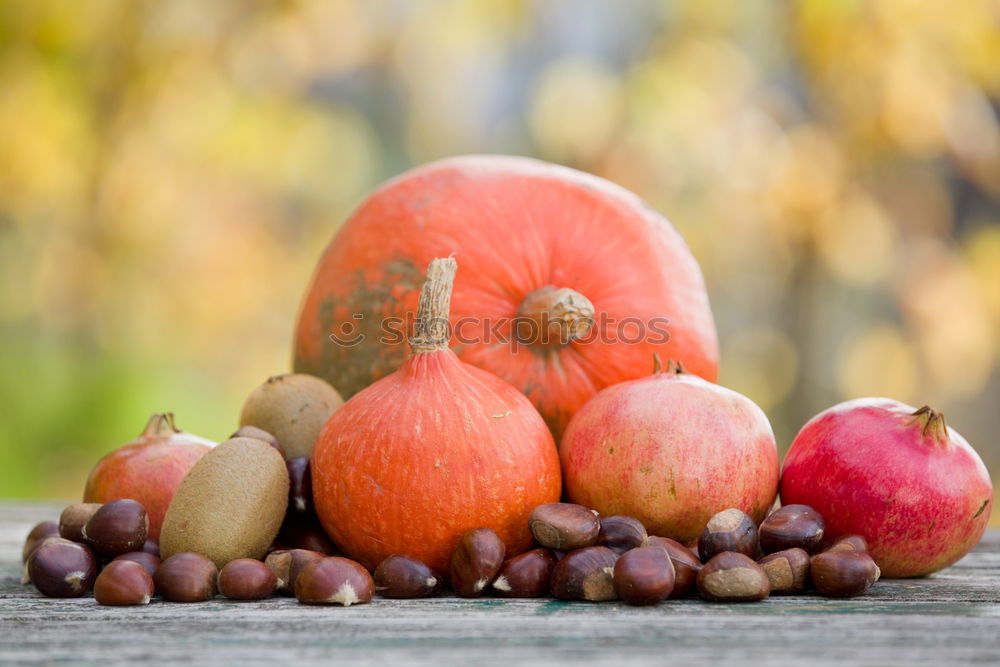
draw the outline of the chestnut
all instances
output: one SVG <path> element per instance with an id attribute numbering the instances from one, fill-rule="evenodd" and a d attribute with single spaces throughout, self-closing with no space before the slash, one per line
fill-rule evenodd
<path id="1" fill-rule="evenodd" d="M 450 561 L 450 583 L 455 592 L 464 597 L 478 597 L 489 584 L 495 579 L 504 560 L 506 546 L 496 533 L 489 528 L 481 527 L 466 532 L 459 541 Z"/>
<path id="2" fill-rule="evenodd" d="M 410 599 L 432 597 L 440 594 L 444 582 L 423 562 L 404 555 L 393 554 L 387 557 L 376 567 L 373 576 L 375 592 L 385 598 L 394 599 Z"/>
<path id="3" fill-rule="evenodd" d="M 637 519 L 627 516 L 616 515 L 602 518 L 599 520 L 600 528 L 595 544 L 599 546 L 605 546 L 620 554 L 634 548 L 642 546 L 648 536 L 644 525 Z"/>
<path id="4" fill-rule="evenodd" d="M 228 598 L 238 600 L 257 600 L 266 598 L 274 592 L 277 584 L 277 577 L 272 569 L 259 560 L 248 558 L 239 558 L 231 561 L 224 566 L 219 573 L 217 581 L 217 587 L 220 594 Z"/>
<path id="5" fill-rule="evenodd" d="M 35 525 L 26 537 L 22 551 L 22 563 L 26 563 L 30 554 L 41 542 L 50 537 L 60 537 L 59 525 L 53 521 L 44 521 Z"/>
<path id="6" fill-rule="evenodd" d="M 796 547 L 775 552 L 768 555 L 759 560 L 758 564 L 762 567 L 768 578 L 772 594 L 793 594 L 803 592 L 808 588 L 810 579 L 810 561 L 808 553 L 804 549 Z"/>
<path id="7" fill-rule="evenodd" d="M 655 604 L 667 598 L 673 590 L 675 575 L 674 568 L 669 554 L 665 549 L 655 546 L 634 548 L 620 555 L 614 566 L 613 575 L 614 588 L 617 596 L 629 605 L 641 606 Z"/>
<path id="8" fill-rule="evenodd" d="M 761 566 L 743 553 L 724 551 L 711 558 L 703 567 L 697 576 L 697 583 L 700 594 L 705 600 L 724 602 L 757 601 L 766 598 L 770 592 L 770 585 L 768 577 Z"/>
<path id="9" fill-rule="evenodd" d="M 865 538 L 859 535 L 847 535 L 836 539 L 829 544 L 823 551 L 851 551 L 864 553 L 868 553 L 868 546 Z"/>
<path id="10" fill-rule="evenodd" d="M 369 602 L 374 593 L 374 582 L 367 570 L 357 562 L 343 557 L 325 557 L 308 563 L 299 574 L 295 584 L 295 595 L 299 602 L 305 604 L 339 604 L 345 606 Z"/>
<path id="11" fill-rule="evenodd" d="M 94 596 L 98 604 L 116 606 L 145 605 L 149 603 L 154 591 L 154 582 L 148 571 L 140 564 L 134 561 L 126 560 L 112 560 L 97 577 L 94 587 Z"/>
<path id="12" fill-rule="evenodd" d="M 339 551 L 322 526 L 315 514 L 305 515 L 289 514 L 282 525 L 277 540 L 288 549 L 302 549 L 319 552 L 328 555 L 338 555 Z"/>
<path id="13" fill-rule="evenodd" d="M 619 556 L 608 547 L 592 546 L 571 551 L 556 564 L 551 574 L 551 590 L 553 597 L 563 600 L 576 600 L 599 601 L 613 600 L 617 597 L 613 581 L 614 566 Z"/>
<path id="14" fill-rule="evenodd" d="M 810 563 L 811 576 L 813 584 L 820 594 L 829 597 L 855 597 L 863 594 L 879 579 L 880 571 L 873 559 L 865 552 L 849 550 L 828 550 L 812 557 Z"/>
<path id="15" fill-rule="evenodd" d="M 85 542 L 98 553 L 105 556 L 115 556 L 123 553 L 140 549 L 146 541 L 148 528 L 148 518 L 145 508 L 135 500 L 123 499 L 108 502 L 101 506 L 92 516 L 82 529 L 82 536 Z"/>
<path id="16" fill-rule="evenodd" d="M 123 561 L 129 561 L 134 562 L 140 565 L 152 576 L 156 571 L 161 563 L 160 556 L 144 551 L 131 551 L 117 556 L 110 562 Z"/>
<path id="17" fill-rule="evenodd" d="M 716 514 L 709 520 L 698 539 L 698 552 L 702 561 L 706 563 L 716 555 L 723 552 L 733 552 L 740 553 L 752 558 L 756 558 L 758 546 L 758 530 L 751 517 L 739 509 L 731 508 L 722 511 Z"/>
<path id="18" fill-rule="evenodd" d="M 326 554 L 306 549 L 277 550 L 267 555 L 264 563 L 276 574 L 276 590 L 281 593 L 294 596 L 296 578 L 303 568 L 313 561 L 325 558 Z"/>
<path id="19" fill-rule="evenodd" d="M 240 437 L 246 437 L 262 441 L 267 443 L 275 449 L 285 458 L 285 450 L 276 437 L 269 432 L 254 426 L 246 425 L 241 427 L 231 435 L 229 439 Z"/>
<path id="20" fill-rule="evenodd" d="M 164 560 L 154 574 L 155 590 L 166 600 L 186 603 L 199 602 L 211 599 L 215 596 L 218 571 L 213 561 L 201 554 L 192 552 L 181 552 Z"/>
<path id="21" fill-rule="evenodd" d="M 31 583 L 44 595 L 49 597 L 64 598 L 80 597 L 90 591 L 93 586 L 97 573 L 97 561 L 91 550 L 84 545 L 58 537 L 48 537 L 30 553 L 26 566 L 26 571 Z"/>
<path id="22" fill-rule="evenodd" d="M 552 571 L 558 561 L 551 549 L 537 548 L 506 560 L 501 567 L 498 575 L 492 584 L 493 591 L 502 597 L 515 598 L 534 598 L 543 597 L 549 592 Z"/>
<path id="23" fill-rule="evenodd" d="M 818 512 L 809 506 L 791 503 L 774 511 L 763 521 L 758 530 L 760 548 L 766 554 L 793 548 L 800 548 L 808 552 L 814 551 L 823 539 L 824 531 L 824 520 Z"/>
<path id="24" fill-rule="evenodd" d="M 673 589 L 669 596 L 671 599 L 683 597 L 695 590 L 697 575 L 702 568 L 702 563 L 692 550 L 680 543 L 672 539 L 658 536 L 649 536 L 645 542 L 645 546 L 655 546 L 665 549 L 670 557 L 675 573 Z"/>
<path id="25" fill-rule="evenodd" d="M 78 503 L 66 507 L 61 513 L 59 521 L 59 535 L 64 538 L 76 542 L 84 542 L 82 531 L 84 527 L 97 510 L 102 506 L 101 503 Z"/>
<path id="26" fill-rule="evenodd" d="M 537 542 L 544 547 L 565 551 L 569 551 L 593 545 L 597 539 L 600 531 L 600 522 L 596 513 L 580 505 L 569 503 L 548 503 L 536 506 L 529 517 L 529 527 Z"/>
<path id="27" fill-rule="evenodd" d="M 287 460 L 286 465 L 289 477 L 289 496 L 288 511 L 293 514 L 314 515 L 310 462 L 309 457 L 297 457 Z"/>

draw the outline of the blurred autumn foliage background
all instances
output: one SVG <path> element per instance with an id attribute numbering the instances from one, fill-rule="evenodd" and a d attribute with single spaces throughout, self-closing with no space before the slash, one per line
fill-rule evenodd
<path id="1" fill-rule="evenodd" d="M 234 429 L 242 397 L 267 375 L 288 369 L 295 311 L 315 262 L 335 229 L 375 184 L 414 165 L 457 153 L 494 152 L 531 155 L 596 173 L 633 190 L 674 221 L 706 272 L 723 345 L 722 382 L 751 396 L 770 414 L 783 450 L 808 417 L 842 399 L 875 394 L 940 408 L 982 454 L 996 475 L 1000 468 L 1000 2 L 977 0 L 943 5 L 915 0 L 727 3 L 581 0 L 193 2 L 0 0 L 0 497 L 77 497 L 96 457 L 136 436 L 152 411 L 174 410 L 181 427 L 220 440 Z"/>

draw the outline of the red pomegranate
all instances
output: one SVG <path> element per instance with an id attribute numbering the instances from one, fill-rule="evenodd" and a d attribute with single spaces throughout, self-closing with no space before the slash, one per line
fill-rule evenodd
<path id="1" fill-rule="evenodd" d="M 191 467 L 217 443 L 175 428 L 173 413 L 153 414 L 140 436 L 131 442 L 105 455 L 95 466 L 87 479 L 83 502 L 104 503 L 120 499 L 134 499 L 146 508 L 149 522 L 148 537 L 158 541 L 163 518 L 177 488 Z"/>
<path id="2" fill-rule="evenodd" d="M 727 508 L 740 508 L 760 523 L 777 494 L 779 467 L 775 439 L 767 417 L 757 405 L 739 393 L 683 372 L 671 363 L 666 372 L 659 372 L 658 363 L 653 375 L 605 388 L 583 406 L 570 421 L 560 445 L 565 490 L 571 500 L 607 515 L 621 514 L 637 517 L 650 533 L 686 543 L 697 538 L 711 516 Z"/>
<path id="3" fill-rule="evenodd" d="M 885 577 L 907 577 L 925 575 L 956 562 L 977 544 L 987 526 L 993 500 L 992 482 L 982 460 L 962 436 L 945 424 L 944 416 L 926 406 L 919 409 L 886 398 L 864 398 L 841 403 L 817 415 L 804 426 L 795 439 L 785 459 L 781 479 L 781 502 L 810 505 L 825 518 L 827 535 L 832 538 L 849 533 L 859 534 L 867 540 L 870 552 Z"/>
<path id="4" fill-rule="evenodd" d="M 435 257 L 453 254 L 463 267 L 452 297 L 453 349 L 463 361 L 496 374 L 526 394 L 558 436 L 574 412 L 601 388 L 646 374 L 652 353 L 681 360 L 690 371 L 714 382 L 717 375 L 718 349 L 714 324 L 700 270 L 689 249 L 668 221 L 631 193 L 600 178 L 555 165 L 524 158 L 501 156 L 464 156 L 440 161 L 412 170 L 378 188 L 344 224 L 321 259 L 301 308 L 295 340 L 294 370 L 324 377 L 347 398 L 400 366 L 405 357 L 405 340 L 427 264 Z"/>

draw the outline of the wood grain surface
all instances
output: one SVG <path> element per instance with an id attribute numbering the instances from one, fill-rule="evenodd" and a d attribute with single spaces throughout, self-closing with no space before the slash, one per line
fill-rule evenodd
<path id="1" fill-rule="evenodd" d="M 144 662 L 198 664 L 331 664 L 524 665 L 570 663 L 594 664 L 747 665 L 919 665 L 1000 664 L 1000 531 L 991 531 L 976 550 L 953 567 L 925 579 L 880 581 L 866 596 L 850 600 L 829 600 L 816 596 L 777 597 L 751 604 L 710 604 L 697 600 L 671 601 L 652 607 L 634 608 L 618 603 L 566 603 L 550 600 L 462 599 L 451 597 L 412 601 L 374 600 L 371 604 L 349 607 L 307 607 L 285 597 L 256 602 L 213 601 L 186 605 L 159 601 L 140 608 L 101 608 L 91 597 L 71 600 L 46 599 L 19 581 L 21 544 L 33 523 L 59 517 L 60 505 L 0 502 L 0 665 L 75 662 L 106 665 Z"/>

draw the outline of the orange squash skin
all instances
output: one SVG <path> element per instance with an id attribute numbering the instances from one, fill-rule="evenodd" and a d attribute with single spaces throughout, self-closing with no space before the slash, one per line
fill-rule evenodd
<path id="1" fill-rule="evenodd" d="M 329 420 L 316 441 L 311 465 L 315 506 L 324 528 L 345 554 L 371 569 L 392 553 L 419 559 L 438 572 L 446 572 L 452 552 L 464 531 L 483 526 L 493 529 L 503 539 L 509 555 L 527 551 L 532 541 L 527 519 L 535 505 L 559 500 L 561 488 L 560 464 L 553 438 L 537 411 L 517 389 L 490 374 L 461 362 L 451 350 L 443 350 L 410 356 L 398 371 L 376 382 L 345 403 Z"/>
<path id="2" fill-rule="evenodd" d="M 665 218 L 629 192 L 602 179 L 567 168 L 525 158 L 501 156 L 466 156 L 434 162 L 406 173 L 377 189 L 344 224 L 320 261 L 301 309 L 295 339 L 294 370 L 322 376 L 348 397 L 399 367 L 406 353 L 402 336 L 385 336 L 384 318 L 413 316 L 426 265 L 432 258 L 452 254 L 464 268 L 454 287 L 451 316 L 453 325 L 465 318 L 501 324 L 492 340 L 467 341 L 468 335 L 483 328 L 470 325 L 456 334 L 451 347 L 463 361 L 494 373 L 526 394 L 558 437 L 575 411 L 601 388 L 647 375 L 652 354 L 682 361 L 688 371 L 715 382 L 719 354 L 715 328 L 700 270 L 684 241 Z M 604 340 L 576 341 L 548 350 L 516 341 L 509 323 L 528 294 L 547 285 L 572 289 L 586 297 L 606 322 Z M 608 338 L 626 317 L 646 323 L 661 320 L 670 340 L 655 333 L 638 342 L 625 343 Z M 341 345 L 331 339 L 331 332 L 347 338 L 362 333 L 364 340 L 352 346 Z"/>

